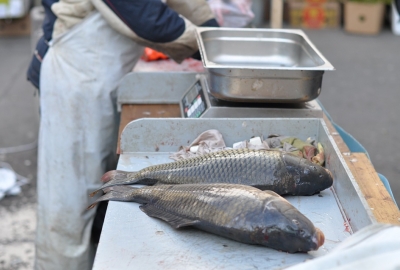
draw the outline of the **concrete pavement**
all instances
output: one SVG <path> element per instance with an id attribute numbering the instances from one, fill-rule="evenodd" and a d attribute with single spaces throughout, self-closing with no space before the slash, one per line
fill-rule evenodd
<path id="1" fill-rule="evenodd" d="M 33 269 L 34 243 L 36 224 L 36 160 L 37 150 L 35 144 L 37 137 L 39 120 L 38 107 L 38 100 L 34 93 L 33 87 L 26 81 L 25 76 L 26 69 L 31 57 L 29 37 L 0 38 L 0 154 L 0 161 L 6 162 L 11 165 L 15 172 L 29 179 L 30 183 L 22 187 L 21 195 L 7 197 L 0 201 L 0 269 Z M 26 144 L 31 150 L 19 152 L 9 148 Z"/>

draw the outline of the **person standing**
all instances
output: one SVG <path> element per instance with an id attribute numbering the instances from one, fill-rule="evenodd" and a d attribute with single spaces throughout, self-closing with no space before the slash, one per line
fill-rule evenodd
<path id="1" fill-rule="evenodd" d="M 101 186 L 100 177 L 115 163 L 115 151 L 119 121 L 116 109 L 116 90 L 119 82 L 124 75 L 131 71 L 142 53 L 143 45 L 164 53 L 179 63 L 188 57 L 199 54 L 195 34 L 195 26 L 219 26 L 205 0 L 169 0 L 164 3 L 160 0 L 137 0 L 133 1 L 115 0 L 43 0 L 46 16 L 43 26 L 44 36 L 40 39 L 28 70 L 28 79 L 40 90 L 40 122 L 38 156 L 38 197 L 35 269 L 91 269 L 93 263 L 95 248 L 90 239 L 91 231 L 95 210 L 86 211 L 86 207 L 93 202 L 93 198 L 89 198 L 88 194 Z"/>

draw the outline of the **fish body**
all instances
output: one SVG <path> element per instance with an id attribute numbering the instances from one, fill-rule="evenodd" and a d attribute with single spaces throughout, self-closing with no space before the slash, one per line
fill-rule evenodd
<path id="1" fill-rule="evenodd" d="M 107 172 L 102 178 L 103 182 L 107 182 L 100 189 L 116 185 L 135 184 L 180 184 L 203 183 L 230 183 L 247 185 L 256 187 L 263 190 L 271 190 L 281 195 L 312 195 L 331 186 L 333 182 L 333 178 L 329 171 L 321 166 L 304 159 L 281 151 L 275 150 L 231 149 L 211 153 L 204 155 L 168 163 L 150 166 L 137 172 L 113 171 Z M 95 194 L 98 190 L 91 194 Z"/>
<path id="2" fill-rule="evenodd" d="M 316 250 L 324 243 L 324 235 L 319 229 L 314 227 L 313 223 L 286 200 L 272 191 L 262 191 L 253 187 L 235 184 L 184 184 L 180 185 L 160 185 L 135 188 L 128 186 L 117 186 L 108 189 L 108 193 L 99 198 L 96 202 L 105 200 L 130 201 L 141 203 L 140 209 L 149 216 L 161 219 L 167 222 L 176 229 L 187 226 L 192 226 L 205 231 L 244 243 L 261 245 L 290 253 Z"/>

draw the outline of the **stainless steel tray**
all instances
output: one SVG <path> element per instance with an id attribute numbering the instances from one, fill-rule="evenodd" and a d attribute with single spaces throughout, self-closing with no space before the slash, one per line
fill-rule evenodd
<path id="1" fill-rule="evenodd" d="M 222 134 L 227 145 L 256 136 L 274 133 L 297 136 L 302 139 L 313 137 L 324 145 L 327 161 L 326 167 L 334 174 L 334 188 L 322 191 L 320 196 L 287 196 L 286 198 L 325 233 L 325 243 L 319 250 L 303 254 L 290 254 L 263 247 L 244 244 L 193 229 L 175 230 L 165 222 L 145 215 L 139 208 L 138 203 L 113 202 L 109 203 L 93 269 L 162 269 L 281 269 L 327 253 L 354 232 L 376 221 L 347 166 L 323 120 L 314 118 L 302 119 L 298 118 L 240 119 L 182 119 L 142 119 L 128 123 L 121 136 L 121 154 L 117 169 L 131 171 L 136 171 L 147 166 L 172 161 L 169 157 L 170 153 L 177 151 L 180 146 L 189 144 L 202 132 L 208 129 L 218 129 Z"/>
<path id="2" fill-rule="evenodd" d="M 310 41 L 302 30 L 250 29 L 220 28 L 201 28 L 197 29 L 197 38 L 204 67 L 208 70 L 210 77 L 210 93 L 220 99 L 234 101 L 284 103 L 295 103 L 313 100 L 320 94 L 323 74 L 327 70 L 335 70 L 332 66 Z"/>

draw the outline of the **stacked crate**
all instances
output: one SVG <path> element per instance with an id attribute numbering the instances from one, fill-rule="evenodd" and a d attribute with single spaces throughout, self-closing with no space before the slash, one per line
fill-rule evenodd
<path id="1" fill-rule="evenodd" d="M 338 27 L 340 26 L 341 11 L 339 2 L 332 0 L 289 0 L 288 4 L 289 10 L 289 22 L 292 27 L 301 28 L 312 28 L 316 29 Z"/>

